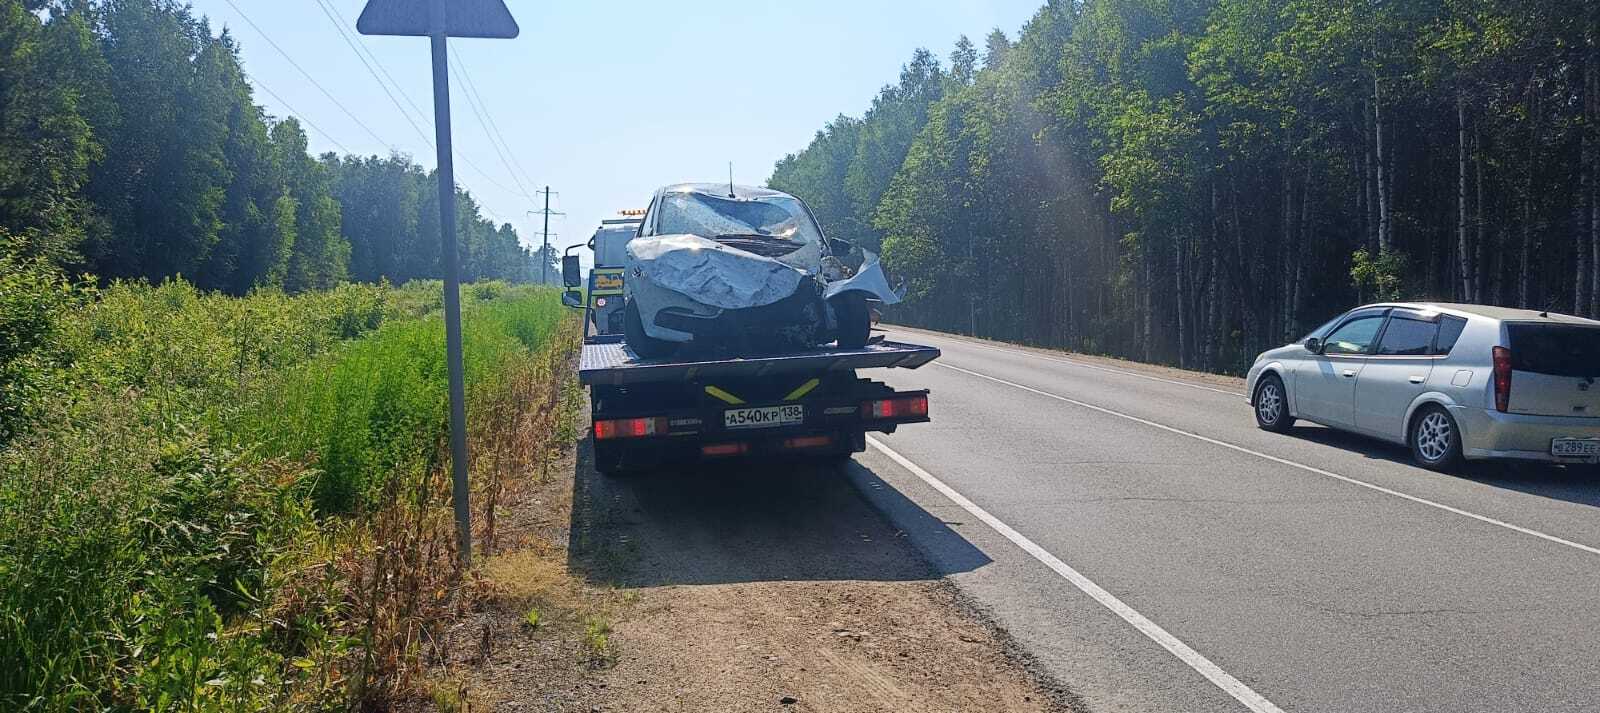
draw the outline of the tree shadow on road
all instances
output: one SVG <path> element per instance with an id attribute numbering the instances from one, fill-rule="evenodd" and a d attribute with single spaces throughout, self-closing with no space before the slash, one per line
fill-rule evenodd
<path id="1" fill-rule="evenodd" d="M 1454 476 L 1491 486 L 1594 507 L 1600 507 L 1600 479 L 1579 469 L 1536 463 L 1468 461 Z M 1370 459 L 1387 461 L 1415 469 L 1408 448 L 1364 436 L 1319 426 L 1301 425 L 1290 431 L 1293 437 L 1360 454 Z"/>
<path id="2" fill-rule="evenodd" d="M 934 566 L 867 500 L 853 482 L 882 483 L 857 462 L 842 465 L 798 460 L 786 462 L 732 462 L 655 470 L 619 477 L 600 475 L 592 467 L 592 442 L 581 442 L 575 465 L 569 567 L 592 583 L 625 587 L 776 581 L 863 580 L 876 581 L 927 580 L 979 567 L 991 561 L 980 551 L 892 488 L 874 486 L 873 499 L 903 512 L 908 508 L 925 516 L 917 528 L 942 527 L 940 566 Z"/>

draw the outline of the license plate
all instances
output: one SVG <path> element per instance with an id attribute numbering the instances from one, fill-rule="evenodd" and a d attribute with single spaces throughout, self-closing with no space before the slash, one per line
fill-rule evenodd
<path id="1" fill-rule="evenodd" d="M 733 409 L 724 411 L 724 427 L 730 429 L 769 428 L 802 423 L 804 418 L 804 407 L 800 403 L 780 406 Z"/>
<path id="2" fill-rule="evenodd" d="M 1589 439 L 1563 438 L 1553 440 L 1551 446 L 1552 455 L 1560 457 L 1600 457 L 1600 439 L 1589 438 Z"/>

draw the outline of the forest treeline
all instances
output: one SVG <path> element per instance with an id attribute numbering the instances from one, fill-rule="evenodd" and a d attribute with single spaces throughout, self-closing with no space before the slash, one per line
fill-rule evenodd
<path id="1" fill-rule="evenodd" d="M 1207 369 L 1238 370 L 1259 350 L 1293 338 L 1359 301 L 1405 297 L 1532 307 L 1596 316 L 1600 306 L 1600 2 L 1524 0 L 1049 0 L 1013 39 L 996 29 L 980 48 L 962 37 L 947 64 L 920 50 L 860 118 L 842 115 L 823 128 L 807 148 L 778 162 L 769 184 L 807 199 L 828 233 L 882 252 L 887 267 L 908 279 L 911 299 L 893 315 L 900 322 Z"/>
<path id="2" fill-rule="evenodd" d="M 271 118 L 257 105 L 240 59 L 239 45 L 226 31 L 214 36 L 208 23 L 174 0 L 0 0 L 0 255 L 11 265 L 51 265 L 71 273 L 89 273 L 103 280 L 140 279 L 154 283 L 178 276 L 202 288 L 239 295 L 261 286 L 294 291 L 328 288 L 343 281 L 396 282 L 441 276 L 436 179 L 406 156 L 370 157 L 309 156 L 304 128 L 294 118 Z M 483 217 L 471 195 L 457 188 L 463 279 L 529 280 L 537 267 L 510 224 L 496 225 Z"/>

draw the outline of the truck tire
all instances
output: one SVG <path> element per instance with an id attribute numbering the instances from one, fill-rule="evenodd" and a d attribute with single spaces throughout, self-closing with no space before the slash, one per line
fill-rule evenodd
<path id="1" fill-rule="evenodd" d="M 832 304 L 838 324 L 837 329 L 837 343 L 840 348 L 853 349 L 865 346 L 870 338 L 871 329 L 870 318 L 870 309 L 866 299 L 858 294 L 846 294 L 832 300 Z"/>
<path id="2" fill-rule="evenodd" d="M 627 299 L 624 308 L 624 338 L 627 345 L 641 358 L 648 359 L 663 357 L 671 353 L 675 344 L 650 337 L 645 333 L 640 313 L 633 299 Z"/>

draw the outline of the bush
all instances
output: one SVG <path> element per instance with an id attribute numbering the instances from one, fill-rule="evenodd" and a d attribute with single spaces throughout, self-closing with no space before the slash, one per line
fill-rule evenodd
<path id="1" fill-rule="evenodd" d="M 313 515 L 392 504 L 375 497 L 389 482 L 422 474 L 439 461 L 446 421 L 442 325 L 427 286 L 349 286 L 297 297 L 266 290 L 241 299 L 202 293 L 185 283 L 113 285 L 91 296 L 46 272 L 27 272 L 8 263 L 0 281 L 5 334 L 7 389 L 29 424 L 0 449 L 0 706 L 7 710 L 241 710 L 343 706 L 351 693 L 348 654 L 357 644 L 350 589 L 335 561 L 361 560 L 363 527 Z M 527 360 L 567 319 L 553 291 L 501 286 L 473 294 L 465 310 L 469 394 L 495 388 L 497 370 Z M 44 383 L 53 398 L 33 397 Z"/>
<path id="2" fill-rule="evenodd" d="M 61 314 L 79 298 L 79 293 L 52 268 L 41 262 L 25 260 L 0 251 L 0 446 L 10 440 L 27 420 L 29 405 L 37 401 L 60 376 L 57 356 L 52 350 Z"/>

